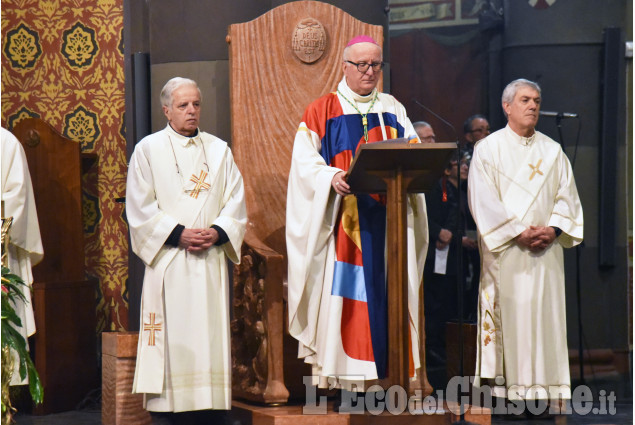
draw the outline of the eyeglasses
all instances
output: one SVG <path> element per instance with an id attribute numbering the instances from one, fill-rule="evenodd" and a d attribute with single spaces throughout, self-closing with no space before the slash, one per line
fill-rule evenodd
<path id="1" fill-rule="evenodd" d="M 384 66 L 384 62 L 374 62 L 370 64 L 365 62 L 362 62 L 356 63 L 348 60 L 344 61 L 355 66 L 360 73 L 365 73 L 368 69 L 371 66 L 374 72 L 379 72 Z"/>

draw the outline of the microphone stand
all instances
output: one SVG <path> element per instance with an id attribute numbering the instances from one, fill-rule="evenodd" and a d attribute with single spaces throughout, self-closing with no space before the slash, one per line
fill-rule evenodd
<path id="1" fill-rule="evenodd" d="M 579 365 L 580 381 L 583 386 L 585 384 L 584 367 L 584 354 L 583 339 L 581 303 L 581 290 L 580 267 L 581 250 L 583 243 L 576 245 L 576 298 L 577 308 L 578 336 L 578 345 Z M 559 113 L 555 117 L 559 140 L 559 142 L 564 152 L 565 146 L 562 128 L 562 124 L 563 114 Z M 577 113 L 575 117 L 577 119 Z"/>
<path id="2" fill-rule="evenodd" d="M 457 153 L 457 208 L 458 210 L 454 241 L 456 248 L 457 295 L 458 323 L 459 329 L 458 334 L 459 342 L 458 346 L 459 352 L 458 354 L 459 362 L 458 372 L 460 377 L 464 377 L 464 371 L 463 358 L 464 352 L 463 319 L 464 289 L 462 261 L 462 214 L 461 177 L 461 147 L 459 139 L 454 126 L 446 120 L 415 99 L 411 99 L 415 104 L 431 114 L 449 127 L 453 132 L 456 139 Z M 460 416 L 459 420 L 454 422 L 453 425 L 477 425 L 472 422 L 466 421 L 464 407 L 462 403 L 462 397 L 457 392 Z M 447 361 L 447 352 L 446 354 L 446 363 Z"/>
<path id="3" fill-rule="evenodd" d="M 556 126 L 558 131 L 559 139 L 561 146 L 564 152 L 565 147 L 564 142 L 562 130 L 562 120 L 563 116 L 559 114 L 556 117 Z"/>

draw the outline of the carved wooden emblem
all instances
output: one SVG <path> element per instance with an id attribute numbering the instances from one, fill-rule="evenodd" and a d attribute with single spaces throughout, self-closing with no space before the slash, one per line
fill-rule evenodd
<path id="1" fill-rule="evenodd" d="M 36 147 L 40 142 L 40 137 L 39 133 L 35 130 L 34 129 L 30 129 L 27 135 L 26 144 L 31 147 Z"/>
<path id="2" fill-rule="evenodd" d="M 292 49 L 295 55 L 304 63 L 312 63 L 318 60 L 323 54 L 326 48 L 326 33 L 322 24 L 317 20 L 313 18 L 305 18 L 297 24 L 293 33 L 292 42 Z"/>

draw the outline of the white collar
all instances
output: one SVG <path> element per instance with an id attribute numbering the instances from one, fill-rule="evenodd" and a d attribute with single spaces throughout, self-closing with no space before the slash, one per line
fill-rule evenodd
<path id="1" fill-rule="evenodd" d="M 534 133 L 529 137 L 526 137 L 519 135 L 507 124 L 505 128 L 506 131 L 508 136 L 509 137 L 517 143 L 524 146 L 528 146 L 532 144 L 535 140 L 537 132 L 534 129 Z"/>
<path id="2" fill-rule="evenodd" d="M 346 77 L 343 77 L 342 81 L 338 85 L 338 90 L 346 97 L 358 103 L 367 103 L 373 100 L 373 99 L 378 88 L 374 88 L 368 95 L 363 96 L 356 93 L 349 87 L 346 81 Z"/>
<path id="3" fill-rule="evenodd" d="M 198 144 L 202 143 L 200 137 L 201 131 L 197 127 L 197 132 L 195 136 L 191 137 L 182 135 L 177 132 L 173 129 L 169 123 L 168 123 L 166 127 L 166 131 L 167 131 L 170 138 L 172 140 L 179 143 L 183 146 L 187 146 L 191 142 Z"/>

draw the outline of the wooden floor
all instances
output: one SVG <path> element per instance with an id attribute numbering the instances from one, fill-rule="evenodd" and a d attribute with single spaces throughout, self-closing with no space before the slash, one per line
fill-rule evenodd
<path id="1" fill-rule="evenodd" d="M 252 425 L 372 425 L 389 425 L 444 425 L 454 423 L 460 419 L 458 415 L 451 412 L 459 412 L 458 407 L 455 403 L 446 404 L 442 409 L 423 409 L 419 406 L 412 406 L 404 412 L 398 415 L 386 411 L 376 415 L 368 412 L 356 414 L 333 412 L 332 403 L 328 403 L 326 409 L 320 408 L 308 408 L 304 406 L 286 406 L 274 407 L 256 406 L 238 401 L 233 401 L 232 416 L 239 418 L 241 424 Z M 464 417 L 468 421 L 480 425 L 491 425 L 491 416 L 489 410 L 477 407 L 470 410 Z"/>

